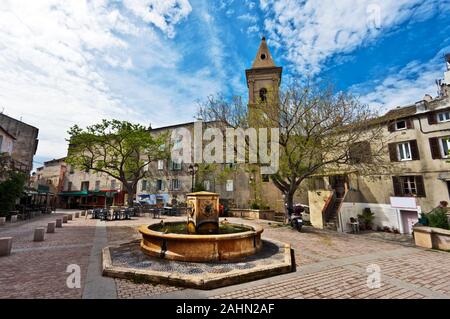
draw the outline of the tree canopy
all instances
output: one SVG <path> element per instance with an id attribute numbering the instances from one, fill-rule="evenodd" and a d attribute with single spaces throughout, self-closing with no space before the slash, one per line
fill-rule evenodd
<path id="1" fill-rule="evenodd" d="M 103 120 L 101 123 L 95 124 L 83 129 L 76 125 L 70 128 L 68 132 L 69 136 L 69 149 L 66 162 L 81 170 L 92 171 L 104 173 L 122 182 L 129 195 L 128 200 L 129 204 L 131 204 L 136 193 L 137 183 L 144 177 L 150 174 L 147 168 L 150 163 L 159 159 L 163 159 L 168 157 L 168 137 L 164 134 L 152 134 L 151 130 L 139 124 L 134 124 L 126 121 L 112 120 Z"/>
<path id="2" fill-rule="evenodd" d="M 368 106 L 361 103 L 353 96 L 340 92 L 335 92 L 331 85 L 294 82 L 275 94 L 268 93 L 267 98 L 247 107 L 243 106 L 242 99 L 234 98 L 230 103 L 223 97 L 211 97 L 200 107 L 199 116 L 205 120 L 221 122 L 223 127 L 244 128 L 252 127 L 267 128 L 277 127 L 280 131 L 279 143 L 280 153 L 280 163 L 278 172 L 271 175 L 271 179 L 276 187 L 284 194 L 286 203 L 289 208 L 293 208 L 293 197 L 302 182 L 307 178 L 319 173 L 338 169 L 354 167 L 361 170 L 379 169 L 383 161 L 382 150 L 384 145 L 381 133 L 382 126 L 373 121 L 377 114 Z"/>

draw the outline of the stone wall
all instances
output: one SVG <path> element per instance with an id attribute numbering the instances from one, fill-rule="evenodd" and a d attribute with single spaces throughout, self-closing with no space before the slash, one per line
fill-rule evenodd
<path id="1" fill-rule="evenodd" d="M 450 251 L 450 230 L 447 230 L 439 228 L 427 227 L 423 226 L 414 227 L 414 232 L 415 244 L 420 247 L 431 249 L 438 249 L 448 251 Z"/>
<path id="2" fill-rule="evenodd" d="M 308 191 L 308 198 L 310 210 L 310 221 L 312 225 L 317 228 L 323 229 L 324 225 L 323 215 L 322 213 L 325 205 L 328 199 L 332 195 L 332 191 L 328 190 L 318 190 L 314 191 Z"/>
<path id="3" fill-rule="evenodd" d="M 273 210 L 262 210 L 242 209 L 230 209 L 229 212 L 230 217 L 236 217 L 254 219 L 259 219 L 276 221 L 276 212 Z"/>

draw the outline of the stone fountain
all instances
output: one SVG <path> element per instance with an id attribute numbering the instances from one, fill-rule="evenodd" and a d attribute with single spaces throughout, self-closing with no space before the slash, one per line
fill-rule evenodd
<path id="1" fill-rule="evenodd" d="M 124 278 L 154 283 L 159 283 L 201 289 L 211 289 L 282 274 L 292 271 L 295 267 L 295 261 L 289 244 L 267 239 L 261 240 L 263 227 L 229 223 L 225 221 L 219 222 L 219 194 L 204 192 L 187 194 L 187 215 L 185 221 L 177 222 L 163 222 L 140 226 L 139 231 L 142 236 L 140 241 L 127 242 L 117 246 L 105 247 L 103 251 L 103 275 L 118 278 Z"/>
<path id="2" fill-rule="evenodd" d="M 187 202 L 188 210 L 186 222 L 177 222 L 158 224 L 148 226 L 143 224 L 138 230 L 142 234 L 141 249 L 147 255 L 174 260 L 201 262 L 239 259 L 257 253 L 261 248 L 262 244 L 261 239 L 262 227 L 255 227 L 243 225 L 226 223 L 219 224 L 219 194 L 204 192 L 187 194 Z"/>

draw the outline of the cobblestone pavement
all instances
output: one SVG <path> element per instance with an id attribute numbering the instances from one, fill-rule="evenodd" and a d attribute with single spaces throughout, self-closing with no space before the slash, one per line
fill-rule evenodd
<path id="1" fill-rule="evenodd" d="M 256 223 L 263 225 L 265 230 L 262 236 L 291 244 L 295 251 L 297 272 L 244 284 L 207 291 L 184 289 L 162 285 L 143 284 L 121 279 L 112 280 L 119 298 L 320 298 L 450 298 L 450 253 L 427 250 L 412 247 L 410 240 L 403 238 L 396 242 L 394 237 L 340 234 L 306 227 L 301 233 L 274 223 L 229 218 L 231 222 Z M 57 213 L 10 225 L 0 227 L 0 237 L 10 236 L 14 238 L 12 256 L 0 257 L 0 298 L 80 298 L 83 294 L 84 282 L 95 235 L 97 221 L 83 218 L 75 219 L 66 224 L 54 234 L 47 234 L 44 242 L 36 243 L 32 241 L 33 229 L 56 219 Z M 106 239 L 109 245 L 141 238 L 136 229 L 141 225 L 160 221 L 149 217 L 142 217 L 127 221 L 106 221 Z M 65 270 L 69 264 L 78 264 L 81 268 L 81 289 L 67 289 L 66 280 L 69 274 Z M 369 273 L 366 268 L 371 265 L 380 268 L 381 287 L 369 289 L 367 285 Z M 166 221 L 181 218 L 165 217 Z"/>
<path id="2" fill-rule="evenodd" d="M 89 256 L 91 252 L 92 243 L 95 230 L 95 224 L 93 220 L 81 218 L 70 221 L 61 228 L 57 228 L 54 234 L 45 234 L 45 242 L 33 242 L 33 232 L 36 227 L 46 227 L 48 222 L 53 221 L 64 214 L 58 212 L 50 215 L 44 215 L 25 221 L 0 227 L 0 237 L 13 237 L 12 255 L 0 258 L 0 298 L 80 298 L 82 289 L 68 289 L 66 281 L 70 273 L 66 272 L 68 265 L 75 264 L 80 266 L 81 278 L 85 278 Z M 81 279 L 81 288 L 85 286 Z M 65 213 L 73 213 L 72 210 Z"/>

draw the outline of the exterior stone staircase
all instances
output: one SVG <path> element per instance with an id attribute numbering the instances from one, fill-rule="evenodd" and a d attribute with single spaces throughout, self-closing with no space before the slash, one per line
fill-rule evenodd
<path id="1" fill-rule="evenodd" d="M 338 210 L 343 200 L 343 198 L 335 198 L 327 214 L 327 218 L 325 221 L 324 229 L 332 230 L 336 231 L 338 226 L 337 215 Z"/>

